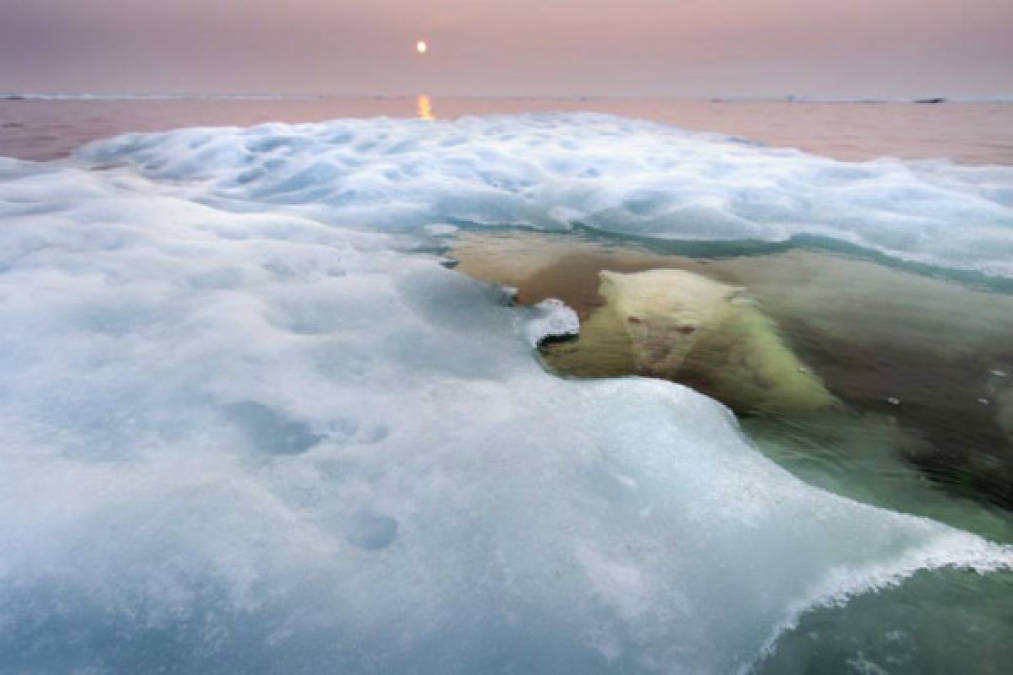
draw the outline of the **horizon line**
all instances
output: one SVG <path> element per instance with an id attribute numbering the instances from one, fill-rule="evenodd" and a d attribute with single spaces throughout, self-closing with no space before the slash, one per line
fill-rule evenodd
<path id="1" fill-rule="evenodd" d="M 264 92 L 146 92 L 0 91 L 0 100 L 199 100 L 275 100 L 282 101 L 340 99 L 408 99 L 423 95 L 444 99 L 543 100 L 632 100 L 645 99 L 710 101 L 715 102 L 829 102 L 849 103 L 968 102 L 991 102 L 1002 103 L 1013 102 L 1013 94 L 1004 94 L 965 96 L 948 96 L 942 93 L 920 96 L 813 96 L 801 94 L 761 95 L 690 95 L 588 94 L 565 94 L 545 95 L 516 93 L 506 94 L 427 94 L 423 92 L 407 93 L 290 93 Z"/>

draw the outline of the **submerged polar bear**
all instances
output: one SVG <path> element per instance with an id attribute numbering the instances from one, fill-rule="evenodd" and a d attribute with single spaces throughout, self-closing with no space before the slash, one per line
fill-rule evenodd
<path id="1" fill-rule="evenodd" d="M 614 375 L 621 371 L 687 383 L 716 397 L 740 412 L 776 412 L 816 410 L 833 406 L 836 400 L 781 339 L 772 320 L 765 316 L 741 287 L 724 284 L 684 270 L 657 269 L 634 273 L 600 272 L 599 292 L 606 304 L 591 314 L 581 329 L 579 342 L 546 349 L 550 366 L 579 375 Z M 603 366 L 608 372 L 597 372 Z"/>

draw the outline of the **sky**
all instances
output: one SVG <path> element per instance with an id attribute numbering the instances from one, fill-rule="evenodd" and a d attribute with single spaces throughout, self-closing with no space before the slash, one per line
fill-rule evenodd
<path id="1" fill-rule="evenodd" d="M 179 0 L 0 0 L 0 90 L 8 92 L 378 94 L 581 96 L 884 96 L 888 97 L 1013 95 L 1013 1 L 1005 0 Z M 416 39 L 427 39 L 430 49 L 423 57 L 414 51 Z"/>

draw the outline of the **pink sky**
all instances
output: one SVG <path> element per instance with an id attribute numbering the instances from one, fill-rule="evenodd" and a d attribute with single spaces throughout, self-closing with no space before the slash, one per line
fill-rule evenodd
<path id="1" fill-rule="evenodd" d="M 286 0 L 0 0 L 0 91 L 129 92 L 250 92 L 356 94 L 588 95 L 756 96 L 961 96 L 1013 94 L 1013 1 L 1005 0 L 605 0 Z M 413 50 L 416 38 L 428 39 L 431 52 L 421 58 Z"/>

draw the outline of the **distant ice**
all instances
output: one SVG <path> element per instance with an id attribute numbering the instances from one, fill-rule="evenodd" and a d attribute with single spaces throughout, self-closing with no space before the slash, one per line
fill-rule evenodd
<path id="1" fill-rule="evenodd" d="M 184 100 L 316 100 L 320 96 L 246 93 L 229 94 L 221 93 L 190 93 L 168 94 L 142 93 L 71 93 L 21 92 L 0 92 L 0 100 L 33 100 L 56 101 L 128 101 L 132 100 L 153 101 Z"/>
<path id="2" fill-rule="evenodd" d="M 945 160 L 909 161 L 886 159 L 856 163 L 832 160 L 788 149 L 769 148 L 714 134 L 691 134 L 669 126 L 604 115 L 584 113 L 473 117 L 450 121 L 371 119 L 295 125 L 269 124 L 250 128 L 189 129 L 157 134 L 130 134 L 92 144 L 78 152 L 79 159 L 104 164 L 130 162 L 146 177 L 180 184 L 184 195 L 228 210 L 245 211 L 271 204 L 327 223 L 392 230 L 410 230 L 434 224 L 509 225 L 564 231 L 578 224 L 609 232 L 660 239 L 780 241 L 803 235 L 834 240 L 904 260 L 1013 278 L 1013 167 L 956 165 Z"/>

